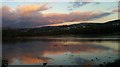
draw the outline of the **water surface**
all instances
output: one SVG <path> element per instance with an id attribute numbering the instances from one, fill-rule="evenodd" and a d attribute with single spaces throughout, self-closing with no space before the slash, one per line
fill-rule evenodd
<path id="1" fill-rule="evenodd" d="M 4 41 L 2 46 L 3 54 L 3 58 L 7 60 L 8 60 L 10 65 L 40 65 L 47 61 L 48 65 L 96 65 L 108 62 L 114 62 L 118 57 L 119 52 L 118 45 L 119 42 L 117 41 L 96 41 L 82 40 L 78 38 L 45 38 L 43 39 L 24 39 L 14 40 Z"/>

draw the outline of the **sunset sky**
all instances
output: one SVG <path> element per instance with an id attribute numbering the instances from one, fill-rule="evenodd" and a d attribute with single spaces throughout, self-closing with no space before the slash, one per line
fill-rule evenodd
<path id="1" fill-rule="evenodd" d="M 87 22 L 87 23 L 92 22 L 102 23 L 113 20 L 117 20 L 118 18 L 118 14 L 120 11 L 118 8 L 118 2 L 82 2 L 78 3 L 62 2 L 3 2 L 2 5 L 2 7 L 0 7 L 0 10 L 2 10 L 2 23 L 3 27 L 10 27 L 21 28 L 36 27 L 48 25 L 66 25 L 78 23 L 82 23 Z"/>

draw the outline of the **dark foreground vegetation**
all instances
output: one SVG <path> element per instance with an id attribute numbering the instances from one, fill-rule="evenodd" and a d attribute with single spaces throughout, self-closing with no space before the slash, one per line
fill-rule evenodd
<path id="1" fill-rule="evenodd" d="M 70 25 L 56 26 L 48 26 L 37 28 L 31 28 L 15 29 L 9 29 L 3 28 L 2 33 L 3 38 L 10 38 L 23 37 L 27 37 L 42 36 L 50 36 L 65 35 L 76 35 L 87 36 L 85 35 L 96 36 L 111 35 L 120 35 L 120 20 L 113 20 L 115 21 L 111 21 L 104 23 L 83 23 Z"/>

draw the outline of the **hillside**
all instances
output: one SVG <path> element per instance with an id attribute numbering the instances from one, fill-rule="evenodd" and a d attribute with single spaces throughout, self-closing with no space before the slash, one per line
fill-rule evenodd
<path id="1" fill-rule="evenodd" d="M 82 35 L 82 36 L 86 35 L 84 36 L 89 35 L 94 35 L 99 36 L 111 34 L 112 35 L 119 35 L 120 33 L 120 20 L 115 20 L 113 21 L 112 21 L 104 23 L 83 23 L 70 25 L 56 26 L 48 26 L 37 28 L 32 28 L 16 29 L 4 29 L 2 30 L 3 36 L 3 38 L 8 37 L 22 37 L 37 36 L 49 36 L 64 35 Z"/>

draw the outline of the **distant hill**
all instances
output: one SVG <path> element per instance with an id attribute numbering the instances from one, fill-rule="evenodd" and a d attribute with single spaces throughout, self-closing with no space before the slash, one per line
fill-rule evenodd
<path id="1" fill-rule="evenodd" d="M 104 23 L 83 23 L 70 25 L 56 26 L 48 26 L 37 28 L 31 28 L 15 29 L 5 29 L 1 30 L 3 31 L 3 37 L 20 37 L 35 36 L 49 36 L 64 35 L 96 35 L 98 36 L 110 34 L 113 35 L 119 35 L 120 33 L 120 20 L 113 20 L 115 21 L 111 21 Z"/>

